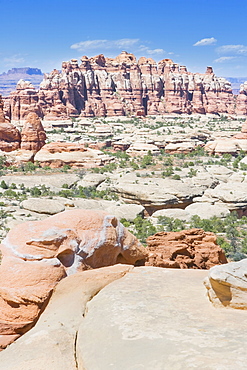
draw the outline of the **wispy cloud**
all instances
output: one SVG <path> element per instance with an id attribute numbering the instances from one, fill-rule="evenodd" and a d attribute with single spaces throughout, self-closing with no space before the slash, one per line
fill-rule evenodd
<path id="1" fill-rule="evenodd" d="M 166 53 L 164 49 L 160 48 L 152 48 L 148 46 L 149 42 L 144 42 L 137 38 L 122 38 L 124 39 L 110 40 L 105 39 L 95 40 L 88 40 L 79 42 L 74 44 L 69 47 L 80 52 L 90 53 L 95 52 L 103 52 L 106 50 L 112 54 L 112 55 L 118 53 L 123 50 L 134 53 L 136 55 L 145 55 L 160 56 Z"/>
<path id="2" fill-rule="evenodd" d="M 155 49 L 151 49 L 147 46 L 143 45 L 139 45 L 141 46 L 138 46 L 138 50 L 136 51 L 143 52 L 144 52 L 150 55 L 156 55 L 165 53 L 165 50 L 160 48 Z"/>
<path id="3" fill-rule="evenodd" d="M 210 38 L 205 38 L 198 41 L 194 44 L 192 45 L 195 46 L 205 46 L 212 45 L 216 44 L 217 41 L 218 40 L 213 37 Z"/>
<path id="4" fill-rule="evenodd" d="M 226 62 L 237 58 L 236 57 L 228 56 L 230 57 L 226 56 L 223 56 L 225 57 L 221 57 L 214 60 L 214 62 L 219 63 L 221 63 Z"/>
<path id="5" fill-rule="evenodd" d="M 92 40 L 82 41 L 71 45 L 71 49 L 75 49 L 79 51 L 88 51 L 96 49 L 100 49 L 104 50 L 109 49 L 119 49 L 131 47 L 136 44 L 141 40 L 137 39 L 123 38 L 125 39 L 111 40 L 103 40 L 105 39 L 97 40 Z"/>
<path id="6" fill-rule="evenodd" d="M 25 61 L 25 60 L 21 55 L 17 54 L 15 55 L 13 55 L 9 57 L 4 58 L 3 60 L 5 65 L 8 66 L 17 66 L 24 63 Z"/>
<path id="7" fill-rule="evenodd" d="M 243 45 L 224 45 L 219 47 L 215 50 L 220 54 L 224 54 L 239 55 L 247 55 L 247 46 Z"/>

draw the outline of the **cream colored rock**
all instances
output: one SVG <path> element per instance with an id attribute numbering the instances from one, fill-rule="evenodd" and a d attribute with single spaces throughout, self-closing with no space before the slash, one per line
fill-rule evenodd
<path id="1" fill-rule="evenodd" d="M 187 221 L 190 219 L 190 215 L 186 210 L 177 208 L 171 208 L 169 209 L 165 209 L 159 210 L 153 213 L 150 219 L 154 224 L 159 224 L 158 219 L 160 217 L 166 217 L 183 220 L 183 221 Z"/>
<path id="2" fill-rule="evenodd" d="M 160 209 L 179 207 L 183 208 L 192 202 L 192 198 L 203 194 L 204 188 L 199 186 L 193 186 L 186 184 L 181 181 L 167 178 L 163 179 L 159 178 L 146 178 L 134 177 L 132 173 L 131 175 L 120 178 L 111 185 L 111 190 L 121 196 L 122 199 L 127 203 L 141 204 L 150 214 Z M 107 185 L 104 183 L 98 186 L 97 190 L 103 190 Z"/>
<path id="3" fill-rule="evenodd" d="M 65 208 L 63 204 L 57 200 L 40 198 L 30 198 L 26 200 L 25 200 L 21 203 L 21 207 L 25 208 L 24 209 L 43 214 L 53 215 L 63 211 L 65 210 Z"/>
<path id="4" fill-rule="evenodd" d="M 206 286 L 209 299 L 216 307 L 230 307 L 234 308 L 247 310 L 247 259 L 244 259 L 238 262 L 232 262 L 227 264 L 223 266 L 218 266 L 212 267 L 209 271 L 208 277 L 205 280 L 205 286 Z"/>
<path id="5" fill-rule="evenodd" d="M 77 184 L 78 186 L 87 187 L 97 186 L 102 183 L 106 179 L 106 175 L 102 174 L 92 173 L 88 173 L 83 176 L 83 177 Z"/>
<path id="6" fill-rule="evenodd" d="M 81 167 L 90 168 L 97 166 L 101 166 L 109 162 L 113 159 L 109 156 L 104 154 L 99 150 L 91 149 L 89 148 L 85 149 L 84 146 L 76 144 L 65 143 L 61 145 L 61 143 L 53 143 L 51 144 L 47 144 L 36 154 L 34 159 L 39 162 L 42 167 L 49 166 L 55 168 L 63 167 L 64 165 L 68 165 L 72 167 L 81 168 Z"/>
<path id="7" fill-rule="evenodd" d="M 126 150 L 126 153 L 132 156 L 141 155 L 147 155 L 149 151 L 152 155 L 159 155 L 160 153 L 160 152 L 159 148 L 155 145 L 144 142 L 137 142 L 133 144 Z"/>
<path id="8" fill-rule="evenodd" d="M 80 178 L 78 175 L 70 173 L 55 173 L 57 174 L 39 175 L 34 174 L 32 175 L 19 175 L 3 176 L 2 178 L 8 186 L 14 183 L 18 185 L 24 184 L 25 187 L 32 187 L 44 185 L 52 189 L 52 190 L 57 191 L 61 189 L 63 184 L 69 188 L 80 180 Z"/>
<path id="9" fill-rule="evenodd" d="M 212 204 L 204 202 L 196 202 L 186 207 L 185 210 L 189 215 L 189 219 L 190 218 L 196 215 L 203 219 L 208 219 L 215 216 L 216 217 L 223 218 L 230 214 L 230 212 L 226 204 Z"/>
<path id="10" fill-rule="evenodd" d="M 215 309 L 207 299 L 203 290 L 203 280 L 208 272 L 196 270 L 181 270 L 140 267 L 133 270 L 122 278 L 112 283 L 99 292 L 87 305 L 87 314 L 82 322 L 78 333 L 76 351 L 79 369 L 96 370 L 109 370 L 110 368 L 119 370 L 134 369 L 155 369 L 190 370 L 194 368 L 233 370 L 237 368 L 242 370 L 246 368 L 247 356 L 245 346 L 247 335 L 244 329 L 247 323 L 247 312 L 222 309 Z"/>

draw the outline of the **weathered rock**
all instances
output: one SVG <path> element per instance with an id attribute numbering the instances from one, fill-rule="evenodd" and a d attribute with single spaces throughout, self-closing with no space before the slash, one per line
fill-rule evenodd
<path id="1" fill-rule="evenodd" d="M 204 149 L 211 154 L 216 154 L 220 155 L 228 153 L 233 155 L 239 153 L 237 152 L 243 151 L 247 152 L 247 141 L 242 138 L 243 137 L 238 138 L 224 139 L 218 139 L 214 141 L 210 141 L 205 145 Z"/>
<path id="2" fill-rule="evenodd" d="M 160 209 L 171 208 L 175 207 L 178 208 L 183 208 L 192 203 L 193 197 L 202 195 L 204 188 L 199 186 L 191 186 L 191 184 L 186 184 L 180 181 L 167 178 L 163 179 L 159 178 L 145 178 L 135 177 L 132 172 L 131 177 L 127 176 L 120 178 L 111 185 L 111 191 L 115 192 L 127 203 L 133 203 L 142 205 L 146 210 L 150 214 Z M 104 190 L 107 188 L 107 184 L 103 183 L 96 188 L 99 190 Z"/>
<path id="3" fill-rule="evenodd" d="M 40 119 L 36 113 L 30 113 L 26 116 L 26 120 L 21 133 L 21 149 L 35 151 L 35 152 L 40 151 L 41 147 L 45 145 L 46 135 Z"/>
<path id="4" fill-rule="evenodd" d="M 81 179 L 78 175 L 71 173 L 56 173 L 54 174 L 47 174 L 39 175 L 35 174 L 29 175 L 20 175 L 2 176 L 1 179 L 5 181 L 9 186 L 13 183 L 20 186 L 22 183 L 26 187 L 31 187 L 40 186 L 44 185 L 52 190 L 57 191 L 62 189 L 63 185 L 67 188 L 71 187 Z"/>
<path id="5" fill-rule="evenodd" d="M 241 211 L 241 210 L 245 212 L 247 209 L 247 201 L 246 186 L 246 182 L 233 182 L 229 181 L 226 183 L 221 183 L 213 189 L 207 189 L 204 193 L 204 197 L 207 197 L 209 201 L 217 202 L 221 202 L 227 206 L 229 210 L 234 211 Z"/>
<path id="6" fill-rule="evenodd" d="M 86 187 L 92 187 L 100 185 L 104 180 L 105 182 L 106 176 L 103 174 L 92 173 L 88 173 L 83 176 L 82 180 L 78 181 L 77 185 L 79 186 Z"/>
<path id="7" fill-rule="evenodd" d="M 241 133 L 234 135 L 236 136 L 232 137 L 236 139 L 247 140 L 247 119 L 242 126 L 241 131 Z M 246 102 L 247 104 L 247 99 Z"/>
<path id="8" fill-rule="evenodd" d="M 8 121 L 5 116 L 4 109 L 3 111 L 4 105 L 3 100 L 1 94 L 0 97 L 0 124 L 3 123 L 8 122 Z"/>
<path id="9" fill-rule="evenodd" d="M 4 122 L 0 123 L 0 150 L 4 151 L 5 152 L 10 152 L 19 149 L 20 146 L 21 136 L 19 131 L 15 126 L 8 122 Z"/>
<path id="10" fill-rule="evenodd" d="M 65 208 L 63 204 L 57 200 L 49 199 L 30 198 L 26 200 L 25 200 L 21 203 L 21 207 L 25 208 L 24 209 L 43 214 L 53 215 L 57 213 L 61 212 L 65 210 Z"/>
<path id="11" fill-rule="evenodd" d="M 217 238 L 215 234 L 210 232 L 206 232 L 201 229 L 191 229 L 189 230 L 185 230 L 178 232 L 160 232 L 147 238 L 147 251 L 149 254 L 146 264 L 148 266 L 152 266 L 170 268 L 189 268 L 208 269 L 215 265 L 228 263 L 223 250 L 217 245 L 216 240 Z"/>
<path id="12" fill-rule="evenodd" d="M 196 215 L 203 219 L 208 219 L 214 216 L 221 218 L 222 217 L 226 217 L 230 212 L 227 206 L 227 205 L 219 203 L 220 204 L 212 204 L 204 202 L 196 202 L 186 207 L 185 210 L 189 214 L 190 218 L 195 215 Z"/>
<path id="13" fill-rule="evenodd" d="M 3 101 L 1 95 L 0 96 L 0 150 L 4 151 L 5 152 L 9 152 L 18 149 L 20 146 L 20 134 L 19 130 L 14 127 L 6 118 L 3 109 L 3 105 L 4 107 Z"/>
<path id="14" fill-rule="evenodd" d="M 228 263 L 227 265 L 221 266 L 216 266 L 211 268 L 207 277 L 204 282 L 207 289 L 208 296 L 211 302 L 217 307 L 221 306 L 247 310 L 247 259 L 240 260 L 242 261 Z"/>
<path id="15" fill-rule="evenodd" d="M 126 150 L 126 153 L 132 156 L 136 156 L 138 155 L 142 156 L 148 154 L 149 152 L 153 155 L 158 155 L 160 154 L 160 150 L 159 149 L 156 145 L 150 144 L 143 142 L 137 142 L 132 145 Z"/>
<path id="16" fill-rule="evenodd" d="M 165 209 L 159 210 L 153 213 L 150 219 L 154 224 L 157 224 L 158 222 L 158 218 L 161 217 L 166 217 L 183 220 L 184 221 L 188 221 L 190 218 L 190 214 L 183 209 L 177 208 L 173 208 L 169 209 Z"/>
<path id="17" fill-rule="evenodd" d="M 140 205 L 136 204 L 122 204 L 114 202 L 114 204 L 112 201 L 112 205 L 109 206 L 105 209 L 108 213 L 113 214 L 120 220 L 123 218 L 127 220 L 128 221 L 133 221 L 138 215 L 143 216 L 144 211 L 144 207 Z"/>
<path id="18" fill-rule="evenodd" d="M 52 168 L 57 168 L 62 167 L 66 165 L 77 168 L 91 168 L 97 166 L 101 166 L 110 162 L 113 159 L 99 150 L 89 148 L 85 148 L 83 144 L 75 143 L 51 143 L 43 146 L 39 152 L 35 156 L 35 160 L 39 162 L 42 167 L 46 166 L 50 166 Z"/>
<path id="19" fill-rule="evenodd" d="M 35 90 L 33 85 L 29 82 L 21 79 L 18 83 L 15 90 L 10 95 L 10 118 L 17 121 L 25 119 L 28 114 L 32 112 L 38 114 L 39 117 L 43 117 L 41 107 L 38 96 L 37 92 Z"/>
<path id="20" fill-rule="evenodd" d="M 10 231 L 1 246 L 3 257 L 0 269 L 0 331 L 2 348 L 12 341 L 15 336 L 23 334 L 34 324 L 49 299 L 51 293 L 58 281 L 67 276 L 89 268 L 96 268 L 121 263 L 134 264 L 139 260 L 143 260 L 146 255 L 146 251 L 138 241 L 115 217 L 104 212 L 77 209 L 72 211 L 66 211 L 41 221 L 23 223 Z"/>

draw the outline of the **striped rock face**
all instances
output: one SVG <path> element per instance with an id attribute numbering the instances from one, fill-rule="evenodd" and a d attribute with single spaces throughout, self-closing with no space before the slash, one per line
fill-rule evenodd
<path id="1" fill-rule="evenodd" d="M 122 263 L 134 265 L 137 261 L 145 259 L 146 255 L 145 249 L 139 242 L 114 216 L 101 211 L 96 211 L 77 209 L 78 210 L 66 211 L 41 221 L 22 223 L 10 231 L 1 246 L 3 257 L 0 269 L 0 348 L 3 348 L 32 327 L 48 302 L 55 285 L 63 278 L 79 271 Z"/>

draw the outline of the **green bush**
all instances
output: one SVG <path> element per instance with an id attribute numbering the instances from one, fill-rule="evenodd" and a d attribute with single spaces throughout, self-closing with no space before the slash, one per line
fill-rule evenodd
<path id="1" fill-rule="evenodd" d="M 0 185 L 2 189 L 8 189 L 8 186 L 4 180 L 2 180 Z"/>

